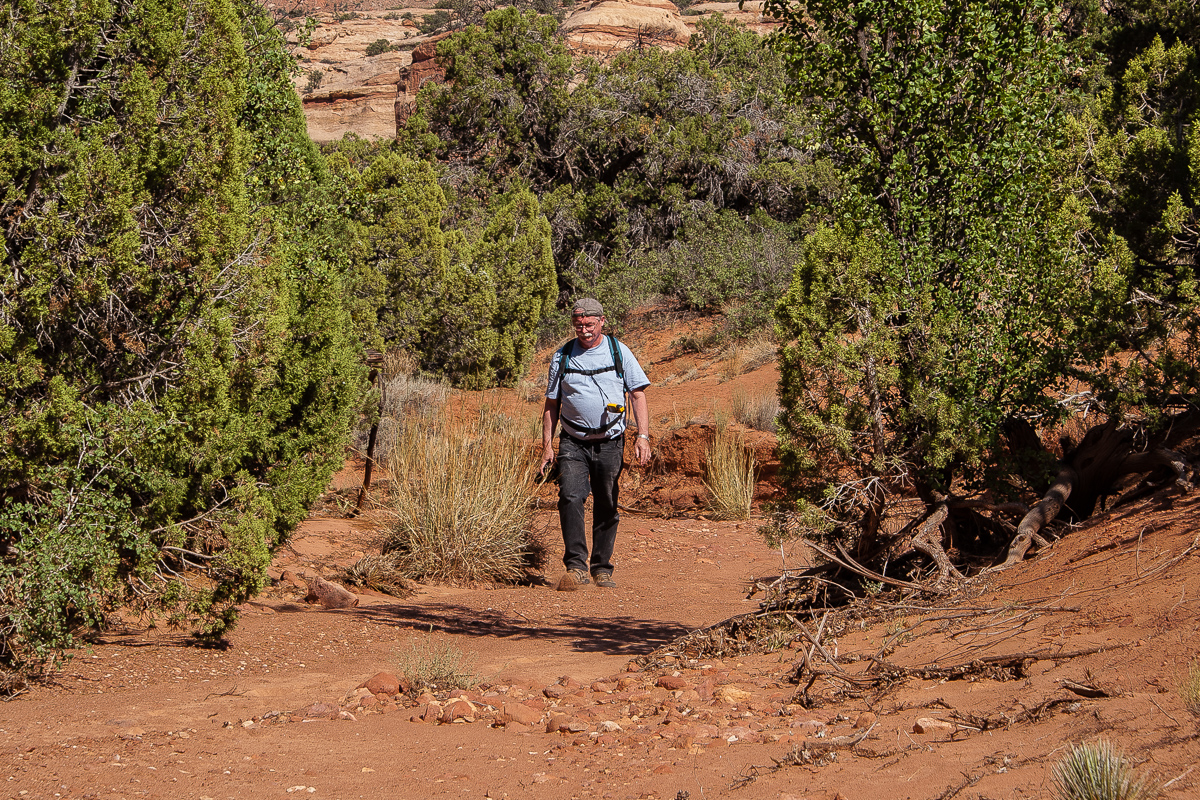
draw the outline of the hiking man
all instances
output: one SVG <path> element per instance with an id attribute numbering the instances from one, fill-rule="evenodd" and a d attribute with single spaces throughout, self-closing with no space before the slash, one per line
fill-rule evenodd
<path id="1" fill-rule="evenodd" d="M 558 507 L 565 550 L 563 560 L 566 571 L 557 588 L 561 591 L 573 590 L 594 580 L 598 587 L 614 588 L 612 558 L 618 526 L 618 479 L 623 467 L 626 395 L 637 427 L 635 454 L 639 466 L 648 464 L 650 457 L 648 408 L 644 389 L 651 383 L 629 348 L 601 331 L 606 321 L 601 303 L 589 297 L 576 301 L 571 318 L 576 337 L 562 346 L 550 364 L 543 416 L 543 440 L 542 475 L 557 459 L 560 487 Z M 593 497 L 592 545 L 590 561 L 585 530 L 584 504 L 590 492 Z M 558 422 L 563 424 L 557 458 L 552 444 Z"/>

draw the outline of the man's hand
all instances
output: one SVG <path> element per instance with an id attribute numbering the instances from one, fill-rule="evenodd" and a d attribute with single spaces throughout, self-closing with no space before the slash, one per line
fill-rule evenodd
<path id="1" fill-rule="evenodd" d="M 553 465 L 556 460 L 556 455 L 552 446 L 544 448 L 538 475 L 544 477 L 547 475 L 549 467 Z"/>
<path id="2" fill-rule="evenodd" d="M 639 466 L 645 466 L 649 463 L 651 455 L 651 449 L 648 440 L 639 436 L 635 444 L 635 455 Z"/>

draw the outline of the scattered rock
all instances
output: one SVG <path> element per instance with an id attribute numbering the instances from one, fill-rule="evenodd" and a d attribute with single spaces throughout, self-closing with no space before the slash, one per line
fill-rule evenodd
<path id="1" fill-rule="evenodd" d="M 957 726 L 952 723 L 942 720 L 931 718 L 920 718 L 914 723 L 913 732 L 919 734 L 929 734 L 941 732 L 952 733 L 957 730 Z"/>
<path id="2" fill-rule="evenodd" d="M 875 714 L 868 711 L 860 714 L 856 720 L 853 727 L 856 729 L 863 729 L 868 728 L 875 723 L 877 718 Z"/>
<path id="3" fill-rule="evenodd" d="M 443 710 L 442 705 L 437 702 L 429 702 L 424 708 L 424 710 L 420 717 L 421 721 L 428 722 L 435 722 L 439 721 Z"/>
<path id="4" fill-rule="evenodd" d="M 732 684 L 719 687 L 714 691 L 713 696 L 722 702 L 732 705 L 748 701 L 752 696 L 749 692 L 743 690 Z"/>
<path id="5" fill-rule="evenodd" d="M 341 710 L 335 705 L 329 703 L 317 702 L 296 711 L 292 712 L 293 716 L 303 719 L 335 719 Z"/>
<path id="6" fill-rule="evenodd" d="M 308 594 L 305 598 L 305 602 L 318 604 L 327 609 L 341 609 L 357 607 L 359 603 L 358 597 L 341 586 L 325 580 L 319 576 L 315 576 L 308 581 Z"/>
<path id="7" fill-rule="evenodd" d="M 670 675 L 662 675 L 657 682 L 657 686 L 663 688 L 670 690 L 681 690 L 689 688 L 688 682 L 682 676 Z"/>
<path id="8" fill-rule="evenodd" d="M 286 583 L 291 585 L 295 588 L 307 592 L 309 588 L 308 584 L 302 579 L 290 570 L 284 570 L 281 574 L 279 579 L 281 583 Z"/>
<path id="9" fill-rule="evenodd" d="M 455 699 L 448 703 L 442 710 L 440 720 L 443 723 L 452 723 L 458 721 L 472 722 L 475 720 L 477 711 L 476 706 L 468 700 L 460 699 Z"/>
<path id="10" fill-rule="evenodd" d="M 502 709 L 500 720 L 506 727 L 514 723 L 527 726 L 537 725 L 542 720 L 542 712 L 521 703 L 505 703 Z"/>
<path id="11" fill-rule="evenodd" d="M 391 672 L 379 672 L 366 681 L 359 685 L 358 689 L 365 689 L 374 695 L 383 694 L 391 696 L 395 696 L 407 690 L 407 683 Z"/>
<path id="12" fill-rule="evenodd" d="M 588 724 L 576 718 L 570 717 L 564 714 L 551 714 L 546 723 L 546 733 L 557 733 L 561 732 L 570 733 L 579 733 L 588 730 Z"/>

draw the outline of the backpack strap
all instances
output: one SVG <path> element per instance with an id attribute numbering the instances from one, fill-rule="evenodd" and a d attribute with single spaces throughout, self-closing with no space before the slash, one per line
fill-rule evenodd
<path id="1" fill-rule="evenodd" d="M 613 336 L 607 336 L 613 361 L 611 366 L 590 370 L 574 369 L 569 367 L 569 360 L 573 352 L 575 339 L 568 340 L 558 351 L 559 367 L 556 377 L 555 394 L 558 394 L 564 374 L 577 374 L 587 376 L 591 376 L 611 371 L 615 371 L 619 378 L 624 381 L 623 361 L 620 344 Z"/>

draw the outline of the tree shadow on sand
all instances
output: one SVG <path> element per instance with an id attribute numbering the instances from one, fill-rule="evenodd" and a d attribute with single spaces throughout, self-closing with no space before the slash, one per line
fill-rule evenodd
<path id="1" fill-rule="evenodd" d="M 417 607 L 397 605 L 361 607 L 346 612 L 374 624 L 407 625 L 419 630 L 467 636 L 490 636 L 523 640 L 565 640 L 575 651 L 605 653 L 615 655 L 635 656 L 649 652 L 689 632 L 689 628 L 681 624 L 655 620 L 640 620 L 627 616 L 585 617 L 557 614 L 540 619 L 530 619 L 518 613 L 497 611 L 493 609 L 479 610 L 453 604 L 431 603 Z"/>

